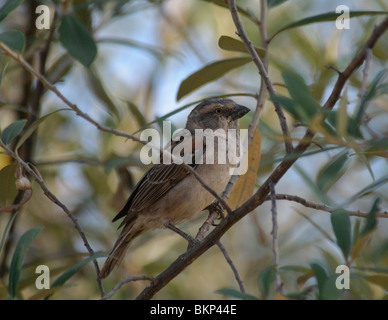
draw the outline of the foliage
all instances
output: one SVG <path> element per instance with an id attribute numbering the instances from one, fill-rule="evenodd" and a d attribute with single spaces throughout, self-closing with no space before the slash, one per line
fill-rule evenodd
<path id="1" fill-rule="evenodd" d="M 235 261 L 246 286 L 246 294 L 236 290 L 235 280 L 221 253 L 212 249 L 156 296 L 163 299 L 233 298 L 244 299 L 387 299 L 388 279 L 387 196 L 387 134 L 387 84 L 388 37 L 381 37 L 363 65 L 350 78 L 333 110 L 323 110 L 322 106 L 335 85 L 338 70 L 343 70 L 367 40 L 376 25 L 386 17 L 388 8 L 382 1 L 352 1 L 349 30 L 338 30 L 334 24 L 339 15 L 334 8 L 304 0 L 267 0 L 267 24 L 269 45 L 261 40 L 259 0 L 239 1 L 238 10 L 255 50 L 261 59 L 269 61 L 269 75 L 277 94 L 267 95 L 250 152 L 248 175 L 238 181 L 230 203 L 233 208 L 245 202 L 271 173 L 285 156 L 283 137 L 273 103 L 279 104 L 285 113 L 294 146 L 308 128 L 316 133 L 312 144 L 276 186 L 276 193 L 294 195 L 319 205 L 320 209 L 278 200 L 279 265 L 274 267 L 271 240 L 272 222 L 270 201 L 265 202 L 241 221 L 221 239 Z M 50 81 L 70 101 L 103 126 L 136 134 L 148 127 L 162 128 L 162 120 L 171 120 L 174 128 L 182 127 L 190 107 L 205 97 L 224 96 L 255 109 L 261 80 L 246 46 L 236 35 L 228 5 L 223 1 L 176 0 L 154 1 L 126 0 L 105 0 L 44 1 L 50 11 L 50 29 L 37 29 L 32 15 L 41 1 L 7 0 L 0 9 L 0 41 L 23 58 Z M 110 223 L 145 170 L 139 158 L 140 144 L 93 127 L 36 80 L 16 61 L 2 52 L 0 56 L 0 273 L 0 299 L 92 299 L 100 297 L 93 263 L 105 254 L 91 254 L 73 223 L 58 204 L 36 181 L 32 185 L 33 195 L 20 209 L 12 209 L 23 193 L 15 187 L 19 168 L 14 157 L 23 159 L 56 197 L 70 209 L 95 252 L 108 252 L 117 234 L 116 226 Z M 103 282 L 104 288 L 112 287 L 120 280 L 133 274 L 158 275 L 186 248 L 186 243 L 176 235 L 166 231 L 156 231 L 144 235 L 135 242 L 122 266 Z M 42 264 L 50 266 L 51 289 L 43 292 L 35 287 L 35 267 Z M 335 285 L 337 265 L 344 265 L 350 268 L 350 289 L 338 290 Z M 116 292 L 114 299 L 134 298 L 145 285 L 132 282 Z M 202 214 L 179 227 L 194 235 L 206 216 Z M 240 124 L 247 129 L 252 113 Z M 283 283 L 280 289 L 275 285 L 278 275 Z"/>

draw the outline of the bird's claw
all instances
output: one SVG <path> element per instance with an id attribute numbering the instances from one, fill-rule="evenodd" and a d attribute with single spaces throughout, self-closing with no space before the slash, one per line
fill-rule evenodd
<path id="1" fill-rule="evenodd" d="M 225 218 L 224 209 L 218 200 L 217 202 L 214 202 L 207 207 L 205 209 L 209 211 L 209 213 L 217 213 L 217 218 L 216 216 L 215 220 L 221 220 Z M 216 226 L 220 223 L 215 223 L 214 221 L 210 224 L 213 226 Z"/>

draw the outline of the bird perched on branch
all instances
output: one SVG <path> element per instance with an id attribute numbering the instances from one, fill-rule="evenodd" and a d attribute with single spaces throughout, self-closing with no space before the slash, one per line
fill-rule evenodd
<path id="1" fill-rule="evenodd" d="M 164 227 L 170 224 L 175 225 L 189 219 L 212 203 L 214 196 L 202 186 L 195 176 L 183 166 L 175 163 L 167 164 L 160 163 L 153 165 L 137 184 L 124 207 L 113 220 L 114 221 L 124 218 L 119 227 L 123 228 L 113 248 L 100 273 L 101 278 L 107 277 L 116 265 L 122 261 L 129 246 L 134 238 L 147 230 Z M 205 138 L 200 140 L 203 145 L 199 149 L 198 138 L 195 134 L 200 129 L 204 130 L 209 129 L 213 132 L 222 130 L 226 133 L 232 128 L 238 133 L 239 119 L 247 113 L 249 109 L 236 103 L 230 99 L 210 98 L 204 100 L 192 110 L 188 117 L 185 129 L 191 134 L 190 141 L 193 162 L 190 164 L 209 187 L 219 194 L 224 190 L 230 178 L 230 169 L 233 165 L 226 155 L 226 162 L 217 161 L 220 152 L 229 152 L 225 149 L 219 148 L 220 142 L 220 136 L 213 140 L 215 146 L 210 151 L 214 153 L 214 162 L 210 162 L 203 158 L 200 162 L 196 156 L 197 149 L 210 150 L 206 144 L 210 141 Z M 182 139 L 171 143 L 172 150 L 181 143 L 188 143 Z"/>

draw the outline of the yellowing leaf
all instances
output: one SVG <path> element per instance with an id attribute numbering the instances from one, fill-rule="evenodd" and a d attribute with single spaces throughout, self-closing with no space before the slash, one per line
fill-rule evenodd
<path id="1" fill-rule="evenodd" d="M 218 43 L 219 47 L 227 51 L 237 52 L 248 53 L 248 51 L 245 46 L 245 44 L 241 41 L 228 36 L 223 35 L 219 38 L 219 42 Z M 260 58 L 264 58 L 265 54 L 265 49 L 255 47 L 255 50 L 260 57 Z"/>
<path id="2" fill-rule="evenodd" d="M 388 277 L 387 275 L 375 274 L 377 275 L 372 275 L 367 278 L 367 280 L 373 283 L 378 285 L 386 290 L 388 290 Z"/>
<path id="3" fill-rule="evenodd" d="M 364 247 L 369 239 L 371 234 L 369 233 L 366 234 L 356 241 L 352 248 L 351 255 L 352 260 L 354 260 L 357 258 Z"/>
<path id="4" fill-rule="evenodd" d="M 338 134 L 342 139 L 343 136 L 346 140 L 347 136 L 348 120 L 347 107 L 349 102 L 348 97 L 348 93 L 347 86 L 344 91 L 340 100 L 339 105 L 338 114 L 337 112 L 338 118 L 336 123 L 336 127 Z"/>
<path id="5" fill-rule="evenodd" d="M 59 286 L 52 288 L 39 291 L 27 299 L 30 300 L 41 300 L 46 297 L 46 296 L 51 295 L 60 290 L 65 288 L 69 288 L 71 286 L 69 285 L 62 285 L 64 286 Z"/>
<path id="6" fill-rule="evenodd" d="M 11 159 L 9 155 L 1 153 L 2 152 L 4 152 L 4 149 L 0 148 L 0 170 L 4 168 L 5 167 L 10 164 Z"/>
<path id="7" fill-rule="evenodd" d="M 261 137 L 260 133 L 258 129 L 256 129 L 248 150 L 248 167 L 247 172 L 239 177 L 233 190 L 227 202 L 233 211 L 235 209 L 249 199 L 253 193 L 256 182 L 256 178 L 260 161 L 261 155 Z"/>
<path id="8" fill-rule="evenodd" d="M 291 299 L 287 297 L 287 296 L 279 294 L 276 294 L 274 298 L 274 300 L 289 300 Z"/>
<path id="9" fill-rule="evenodd" d="M 2 280 L 1 278 L 0 281 L 0 300 L 6 300 L 7 298 L 7 289 Z"/>
<path id="10" fill-rule="evenodd" d="M 307 281 L 312 277 L 314 276 L 314 274 L 313 270 L 310 269 L 308 272 L 302 275 L 297 278 L 297 282 L 298 288 L 302 288 Z"/>

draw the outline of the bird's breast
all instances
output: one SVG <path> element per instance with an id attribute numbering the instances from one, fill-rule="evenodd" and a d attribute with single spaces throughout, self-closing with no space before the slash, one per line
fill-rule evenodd
<path id="1" fill-rule="evenodd" d="M 207 207 L 214 200 L 214 196 L 210 192 L 204 188 L 194 175 L 190 174 L 168 192 L 165 196 L 153 205 L 145 212 L 138 216 L 139 222 L 151 229 L 163 227 L 167 223 L 178 224 L 187 220 Z M 229 165 L 225 164 L 202 164 L 197 166 L 196 170 L 206 185 L 207 185 L 219 194 L 224 190 L 230 178 L 229 171 Z"/>

